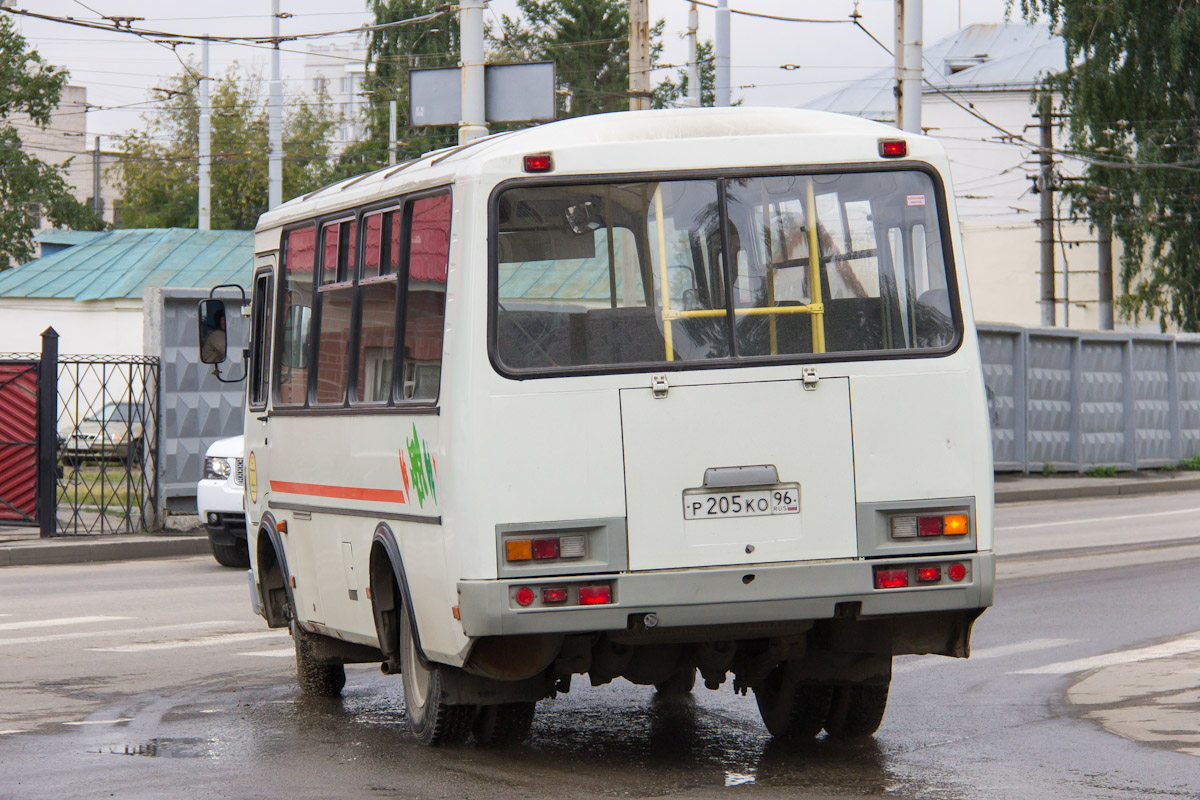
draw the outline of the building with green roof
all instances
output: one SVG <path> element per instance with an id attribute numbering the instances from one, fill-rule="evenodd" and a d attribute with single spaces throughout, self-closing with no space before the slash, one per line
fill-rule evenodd
<path id="1" fill-rule="evenodd" d="M 171 228 L 167 229 L 129 229 L 95 233 L 48 231 L 36 237 L 43 247 L 43 257 L 0 273 L 0 352 L 33 352 L 40 349 L 40 333 L 51 326 L 60 334 L 59 352 L 122 355 L 143 355 L 143 296 L 148 287 L 207 289 L 223 284 L 250 285 L 253 259 L 253 232 L 228 230 L 211 231 Z"/>

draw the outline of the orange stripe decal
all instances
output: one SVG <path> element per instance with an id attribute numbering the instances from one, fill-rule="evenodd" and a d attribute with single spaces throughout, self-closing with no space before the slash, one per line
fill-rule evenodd
<path id="1" fill-rule="evenodd" d="M 270 484 L 272 491 L 283 493 L 350 500 L 371 501 L 406 504 L 407 500 L 404 490 L 359 488 L 272 480 Z"/>

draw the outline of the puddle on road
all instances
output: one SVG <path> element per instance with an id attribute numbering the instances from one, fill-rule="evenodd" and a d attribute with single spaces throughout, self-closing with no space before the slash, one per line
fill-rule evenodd
<path id="1" fill-rule="evenodd" d="M 170 758 L 217 758 L 217 740 L 198 738 L 155 738 L 143 743 L 114 745 L 105 746 L 96 752 L 113 755 Z"/>

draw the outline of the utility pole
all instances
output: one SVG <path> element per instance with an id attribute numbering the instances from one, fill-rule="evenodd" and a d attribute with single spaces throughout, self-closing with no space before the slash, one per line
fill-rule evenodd
<path id="1" fill-rule="evenodd" d="M 272 0 L 272 17 L 271 22 L 273 46 L 271 68 L 271 78 L 269 90 L 269 111 L 268 210 L 281 205 L 282 199 L 282 89 L 281 85 L 279 40 L 280 30 L 280 7 L 279 0 Z"/>
<path id="2" fill-rule="evenodd" d="M 730 11 L 728 5 L 728 0 L 718 0 L 715 21 L 714 57 L 715 75 L 715 107 L 727 107 L 731 105 L 730 51 Z"/>
<path id="3" fill-rule="evenodd" d="M 629 90 L 631 111 L 647 110 L 651 107 L 650 98 L 650 65 L 648 0 L 629 0 Z"/>
<path id="4" fill-rule="evenodd" d="M 1055 305 L 1054 206 L 1054 163 L 1052 151 L 1052 129 L 1053 121 L 1051 99 L 1048 94 L 1041 98 L 1038 117 L 1040 118 L 1040 173 L 1037 183 L 1040 199 L 1040 251 L 1041 325 L 1048 327 L 1055 326 L 1056 309 Z"/>
<path id="5" fill-rule="evenodd" d="M 1098 245 L 1098 327 L 1102 330 L 1114 330 L 1112 240 L 1112 220 L 1105 212 L 1097 222 Z"/>
<path id="6" fill-rule="evenodd" d="M 911 133 L 922 133 L 921 116 L 921 100 L 923 85 L 923 0 L 895 0 L 896 23 L 895 38 L 896 90 L 896 123 L 898 128 Z"/>
<path id="7" fill-rule="evenodd" d="M 101 197 L 101 156 L 100 145 L 101 139 L 100 135 L 96 135 L 94 139 L 93 170 L 93 211 L 98 217 L 102 217 L 103 211 L 103 205 Z"/>
<path id="8" fill-rule="evenodd" d="M 397 101 L 393 99 L 389 103 L 389 129 L 388 152 L 388 160 L 389 166 L 395 166 L 397 158 Z"/>
<path id="9" fill-rule="evenodd" d="M 687 104 L 691 107 L 700 107 L 702 102 L 701 85 L 701 72 L 698 60 L 698 11 L 697 4 L 693 2 L 690 8 L 688 18 L 688 95 Z"/>
<path id="10" fill-rule="evenodd" d="M 459 128 L 459 145 L 464 144 L 487 135 L 486 112 L 484 40 L 483 12 L 486 5 L 486 0 L 460 0 L 460 28 L 461 56 L 460 61 L 462 110 Z"/>
<path id="11" fill-rule="evenodd" d="M 210 78 L 209 38 L 205 37 L 201 39 L 201 74 L 199 84 L 199 97 L 200 103 L 198 143 L 199 164 L 198 185 L 198 230 L 211 230 L 211 133 Z"/>

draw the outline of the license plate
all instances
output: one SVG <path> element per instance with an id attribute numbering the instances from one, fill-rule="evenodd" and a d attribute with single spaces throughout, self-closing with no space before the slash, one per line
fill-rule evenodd
<path id="1" fill-rule="evenodd" d="M 767 489 L 739 491 L 713 492 L 701 490 L 686 490 L 683 496 L 684 519 L 714 519 L 734 517 L 752 517 L 785 514 L 798 514 L 800 510 L 800 484 L 785 484 Z"/>

